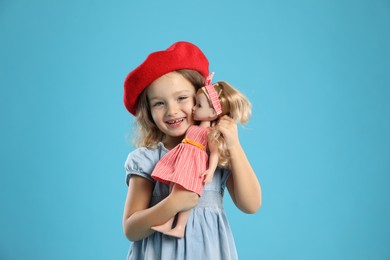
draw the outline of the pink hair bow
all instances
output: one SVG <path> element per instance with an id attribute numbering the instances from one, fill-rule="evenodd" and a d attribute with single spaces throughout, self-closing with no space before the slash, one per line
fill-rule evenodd
<path id="1" fill-rule="evenodd" d="M 205 85 L 204 87 L 206 90 L 212 105 L 218 116 L 219 115 L 222 113 L 222 110 L 219 98 L 217 93 L 214 87 L 211 83 L 212 79 L 214 75 L 214 72 L 212 72 L 206 79 Z"/>

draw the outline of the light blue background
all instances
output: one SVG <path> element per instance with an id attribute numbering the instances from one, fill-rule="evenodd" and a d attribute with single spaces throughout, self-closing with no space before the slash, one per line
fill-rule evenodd
<path id="1" fill-rule="evenodd" d="M 130 146 L 132 119 L 122 105 L 123 81 L 127 73 L 141 62 L 149 52 L 164 49 L 177 40 L 191 41 L 200 46 L 208 57 L 216 80 L 226 80 L 244 92 L 253 101 L 253 116 L 249 126 L 240 129 L 241 140 L 262 184 L 263 192 L 263 208 L 255 215 L 245 215 L 235 208 L 227 195 L 225 206 L 234 232 L 240 259 L 390 259 L 390 187 L 390 101 L 390 0 L 276 1 L 92 1 L 80 0 L 54 1 L 0 0 L 0 113 L 1 117 L 0 140 L 0 259 L 125 259 L 129 244 L 122 232 L 121 220 L 126 191 L 123 165 L 128 152 L 134 149 Z"/>

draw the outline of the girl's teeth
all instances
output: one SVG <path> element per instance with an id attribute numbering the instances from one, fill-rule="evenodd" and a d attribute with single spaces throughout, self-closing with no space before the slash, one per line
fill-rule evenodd
<path id="1" fill-rule="evenodd" d="M 184 119 L 177 119 L 179 120 L 173 120 L 167 122 L 170 124 L 174 124 L 182 121 Z"/>

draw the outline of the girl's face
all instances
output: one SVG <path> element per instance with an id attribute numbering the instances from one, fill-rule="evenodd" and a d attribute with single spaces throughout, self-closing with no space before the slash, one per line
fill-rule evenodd
<path id="1" fill-rule="evenodd" d="M 167 147 L 175 146 L 177 144 L 177 140 L 181 140 L 181 139 L 189 127 L 195 123 L 192 117 L 192 108 L 194 104 L 195 89 L 193 85 L 181 75 L 176 72 L 170 72 L 153 81 L 147 90 L 147 94 L 150 106 L 152 118 L 159 129 L 165 134 L 164 145 Z"/>
<path id="2" fill-rule="evenodd" d="M 193 108 L 193 114 L 194 120 L 201 121 L 211 120 L 215 119 L 216 114 L 214 109 L 210 107 L 209 102 L 204 92 L 199 92 L 196 96 L 196 104 Z"/>

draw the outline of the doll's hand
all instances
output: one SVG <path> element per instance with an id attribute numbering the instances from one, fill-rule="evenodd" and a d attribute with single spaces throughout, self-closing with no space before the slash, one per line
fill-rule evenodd
<path id="1" fill-rule="evenodd" d="M 216 126 L 217 128 L 222 134 L 226 142 L 227 148 L 231 149 L 240 145 L 238 136 L 238 132 L 237 123 L 230 117 L 226 115 L 222 117 L 221 118 Z"/>
<path id="2" fill-rule="evenodd" d="M 201 178 L 204 178 L 203 183 L 204 181 L 204 184 L 210 183 L 213 177 L 214 172 L 211 171 L 211 170 L 207 170 L 201 174 Z"/>

